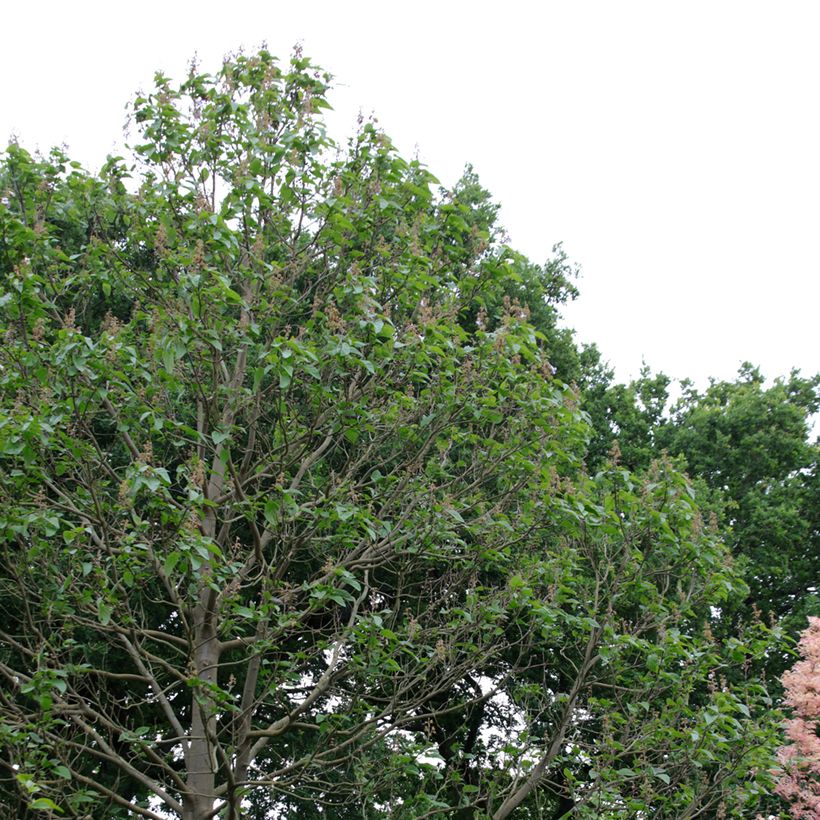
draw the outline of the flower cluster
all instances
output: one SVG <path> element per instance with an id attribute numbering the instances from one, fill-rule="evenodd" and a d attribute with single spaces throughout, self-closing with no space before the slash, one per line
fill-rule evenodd
<path id="1" fill-rule="evenodd" d="M 820 816 L 820 738 L 817 733 L 820 728 L 820 617 L 809 617 L 809 627 L 804 631 L 798 646 L 802 659 L 783 675 L 782 679 L 786 692 L 785 703 L 792 709 L 793 717 L 786 722 L 786 733 L 792 744 L 780 748 L 778 757 L 783 769 L 775 791 L 791 804 L 791 815 L 797 820 L 817 820 Z"/>

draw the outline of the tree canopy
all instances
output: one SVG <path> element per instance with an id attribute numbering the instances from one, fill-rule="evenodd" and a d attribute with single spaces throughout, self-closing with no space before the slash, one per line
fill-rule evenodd
<path id="1" fill-rule="evenodd" d="M 696 445 L 722 423 L 744 435 L 743 407 L 761 391 L 738 396 L 738 421 L 713 412 L 718 394 L 687 395 L 667 429 L 651 403 L 666 387 L 661 376 L 631 408 L 650 416 L 639 458 L 597 424 L 612 393 L 594 350 L 578 351 L 558 325 L 556 307 L 574 295 L 573 269 L 562 250 L 538 266 L 506 246 L 493 205 L 471 171 L 449 192 L 419 162 L 402 159 L 385 134 L 367 121 L 343 147 L 330 140 L 322 123 L 329 78 L 298 53 L 286 66 L 265 52 L 231 59 L 214 75 L 193 72 L 179 85 L 158 74 L 154 91 L 133 101 L 137 162 L 110 157 L 99 174 L 90 175 L 59 150 L 40 158 L 10 145 L 0 168 L 0 396 L 0 808 L 9 816 L 185 818 L 376 817 L 749 817 L 770 790 L 779 719 L 763 672 L 780 632 L 759 617 L 717 626 L 715 615 L 769 582 L 736 566 L 719 525 L 704 516 L 695 486 L 712 481 L 709 448 Z M 758 479 L 732 463 L 731 475 L 765 507 L 808 479 L 805 454 L 785 437 L 782 456 L 763 446 L 748 458 L 782 483 L 767 494 Z M 772 394 L 771 409 L 796 436 L 801 420 Z M 663 449 L 686 455 L 693 481 Z"/>

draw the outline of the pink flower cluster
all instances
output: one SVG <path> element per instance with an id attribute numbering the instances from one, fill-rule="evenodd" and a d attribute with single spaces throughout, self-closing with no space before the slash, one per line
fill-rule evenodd
<path id="1" fill-rule="evenodd" d="M 786 735 L 792 743 L 778 749 L 778 758 L 782 766 L 776 792 L 790 803 L 792 817 L 796 820 L 820 820 L 820 703 L 820 617 L 810 617 L 808 626 L 799 641 L 798 648 L 802 657 L 782 678 L 786 693 L 785 703 L 792 709 L 793 718 L 786 722 Z"/>

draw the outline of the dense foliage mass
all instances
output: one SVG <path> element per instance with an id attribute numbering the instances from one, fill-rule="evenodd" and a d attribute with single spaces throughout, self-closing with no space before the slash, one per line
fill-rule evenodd
<path id="1" fill-rule="evenodd" d="M 735 383 L 713 382 L 702 394 L 686 383 L 681 397 L 668 413 L 668 379 L 646 373 L 636 384 L 612 386 L 600 379 L 583 405 L 596 417 L 595 438 L 589 450 L 594 463 L 600 463 L 603 446 L 617 431 L 626 463 L 634 469 L 644 468 L 660 449 L 680 457 L 698 485 L 700 505 L 717 515 L 724 537 L 742 566 L 750 590 L 745 598 L 731 602 L 730 610 L 734 623 L 752 621 L 758 611 L 781 620 L 795 637 L 806 625 L 806 616 L 820 613 L 817 582 L 820 577 L 820 479 L 817 442 L 809 442 L 810 421 L 820 408 L 818 376 L 806 378 L 795 372 L 767 387 L 758 369 L 744 364 Z M 769 658 L 772 679 L 782 671 L 783 656 Z"/>
<path id="2" fill-rule="evenodd" d="M 536 266 L 503 244 L 494 207 L 471 171 L 448 193 L 419 162 L 402 160 L 384 134 L 367 122 L 344 149 L 329 141 L 321 121 L 328 79 L 298 54 L 285 68 L 265 53 L 231 60 L 214 76 L 194 72 L 178 87 L 159 74 L 153 94 L 136 99 L 132 116 L 142 136 L 134 168 L 115 158 L 91 176 L 58 151 L 41 159 L 11 145 L 0 168 L 0 396 L 0 812 L 7 816 L 242 818 L 292 817 L 629 818 L 750 817 L 771 789 L 779 717 L 769 691 L 778 630 L 756 615 L 763 588 L 776 615 L 799 610 L 816 560 L 807 547 L 818 529 L 797 512 L 774 537 L 766 521 L 816 495 L 804 422 L 817 384 L 796 380 L 785 404 L 773 396 L 774 427 L 785 430 L 782 457 L 763 442 L 748 458 L 757 473 L 718 455 L 747 445 L 743 409 L 766 394 L 758 380 L 683 398 L 671 420 L 663 421 L 666 381 L 648 376 L 640 388 L 613 386 L 594 349 L 578 350 L 556 323 L 556 306 L 576 294 L 565 255 Z M 737 555 L 733 564 L 719 518 L 736 498 Z M 769 577 L 760 533 L 789 548 Z M 664 448 L 690 465 L 694 485 Z"/>

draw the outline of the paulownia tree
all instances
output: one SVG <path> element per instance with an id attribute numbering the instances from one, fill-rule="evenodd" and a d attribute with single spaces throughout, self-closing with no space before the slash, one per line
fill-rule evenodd
<path id="1" fill-rule="evenodd" d="M 11 145 L 0 171 L 0 326 L 0 610 L 0 802 L 7 816 L 240 818 L 295 817 L 652 817 L 747 816 L 768 781 L 774 735 L 765 688 L 740 674 L 728 688 L 721 673 L 764 655 L 772 641 L 762 625 L 720 646 L 708 634 L 711 608 L 743 591 L 715 534 L 701 524 L 689 484 L 664 461 L 639 478 L 618 466 L 617 452 L 596 477 L 581 467 L 589 429 L 575 390 L 553 377 L 547 340 L 509 291 L 524 275 L 530 299 L 542 274 L 556 288 L 555 265 L 537 269 L 496 241 L 490 214 L 444 191 L 418 162 L 405 162 L 371 123 L 342 150 L 329 141 L 321 123 L 327 79 L 298 54 L 285 69 L 264 52 L 227 62 L 215 76 L 193 73 L 179 88 L 159 74 L 153 94 L 136 99 L 132 116 L 142 136 L 135 168 L 111 158 L 98 176 L 88 175 L 57 151 L 44 160 Z"/>

